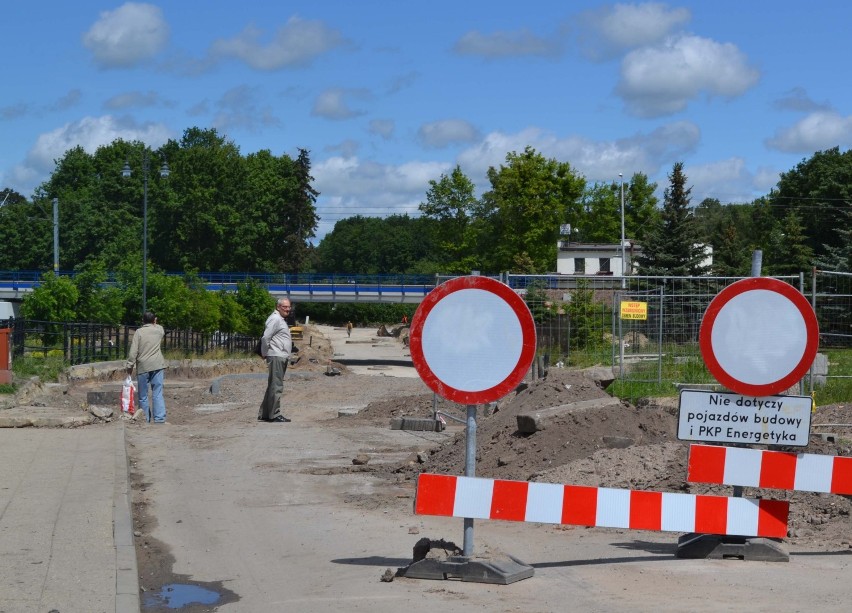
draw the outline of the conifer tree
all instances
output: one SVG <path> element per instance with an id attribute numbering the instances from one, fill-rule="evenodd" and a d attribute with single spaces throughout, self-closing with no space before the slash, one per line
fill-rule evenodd
<path id="1" fill-rule="evenodd" d="M 704 247 L 700 242 L 700 229 L 692 212 L 689 208 L 691 189 L 686 187 L 687 178 L 683 171 L 683 162 L 676 162 L 669 177 L 670 185 L 664 192 L 664 201 L 660 220 L 647 234 L 645 240 L 641 245 L 642 253 L 637 259 L 641 274 L 653 276 L 669 275 L 674 276 L 695 276 L 703 273 Z"/>

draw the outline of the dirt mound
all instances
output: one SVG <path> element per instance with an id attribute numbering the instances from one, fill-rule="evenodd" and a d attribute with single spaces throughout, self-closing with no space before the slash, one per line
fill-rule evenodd
<path id="1" fill-rule="evenodd" d="M 732 496 L 733 487 L 685 483 L 689 443 L 677 440 L 677 401 L 644 401 L 639 408 L 624 401 L 618 406 L 568 412 L 549 422 L 546 429 L 529 434 L 518 432 L 517 421 L 518 414 L 609 396 L 596 383 L 578 371 L 551 369 L 545 378 L 532 383 L 503 399 L 494 407 L 479 408 L 477 422 L 476 475 L 482 477 L 658 491 Z M 852 538 L 852 497 L 825 494 L 744 488 L 744 497 L 769 498 L 790 501 L 789 542 L 819 549 L 849 548 Z M 409 461 L 392 468 L 397 477 L 412 478 L 421 472 L 463 475 L 466 439 L 463 428 L 443 444 L 429 453 L 423 463 Z M 434 394 L 422 394 L 373 403 L 359 414 L 360 418 L 379 421 L 401 416 L 427 417 L 433 414 Z M 852 455 L 852 431 L 851 427 L 844 430 L 848 436 L 813 437 L 808 448 L 771 448 L 777 450 L 834 455 Z M 835 405 L 820 408 L 813 418 L 812 432 L 828 432 L 838 428 L 824 424 L 852 424 L 852 405 Z M 467 408 L 441 400 L 438 410 L 463 418 Z"/>
<path id="2" fill-rule="evenodd" d="M 477 423 L 477 454 L 476 475 L 486 477 L 519 480 L 535 480 L 547 470 L 589 456 L 598 449 L 662 443 L 675 438 L 675 422 L 671 414 L 663 408 L 638 409 L 625 402 L 618 406 L 567 413 L 552 420 L 546 429 L 528 435 L 518 432 L 517 419 L 518 414 L 561 405 L 609 397 L 595 382 L 577 371 L 551 369 L 548 376 L 501 400 L 496 406 L 479 412 Z M 449 474 L 464 474 L 466 434 L 462 431 L 432 453 L 423 466 L 403 465 L 399 471 L 424 471 Z M 391 416 L 429 416 L 432 410 L 430 395 L 369 406 L 364 414 L 376 420 L 382 411 L 392 407 Z M 462 418 L 466 412 L 465 408 L 455 404 L 448 411 Z"/>

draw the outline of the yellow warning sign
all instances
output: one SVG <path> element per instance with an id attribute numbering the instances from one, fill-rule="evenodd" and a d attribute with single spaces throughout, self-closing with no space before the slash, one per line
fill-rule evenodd
<path id="1" fill-rule="evenodd" d="M 647 320 L 647 302 L 629 301 L 622 301 L 620 307 L 620 315 L 621 319 L 643 320 Z"/>

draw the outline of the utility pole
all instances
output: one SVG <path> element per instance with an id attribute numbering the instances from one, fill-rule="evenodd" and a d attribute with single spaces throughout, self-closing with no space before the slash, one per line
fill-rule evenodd
<path id="1" fill-rule="evenodd" d="M 54 197 L 53 200 L 53 240 L 54 260 L 53 269 L 55 274 L 57 274 L 59 270 L 59 226 L 58 203 L 58 198 Z"/>
<path id="2" fill-rule="evenodd" d="M 624 190 L 623 173 L 619 173 L 620 181 L 621 211 L 621 247 L 622 289 L 626 289 L 626 280 L 625 275 L 627 274 L 626 265 L 625 233 Z"/>

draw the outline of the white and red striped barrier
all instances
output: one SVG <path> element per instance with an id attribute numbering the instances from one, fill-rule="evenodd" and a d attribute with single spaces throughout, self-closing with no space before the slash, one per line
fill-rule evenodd
<path id="1" fill-rule="evenodd" d="M 415 514 L 499 520 L 579 525 L 600 527 L 778 538 L 786 537 L 789 506 L 786 501 L 761 500 L 744 498 L 641 491 L 596 487 L 502 480 L 430 474 L 419 475 L 415 507 Z"/>
<path id="2" fill-rule="evenodd" d="M 842 494 L 852 494 L 852 457 L 836 456 L 724 447 L 707 445 L 690 445 L 687 475 L 687 481 L 753 487 Z"/>

